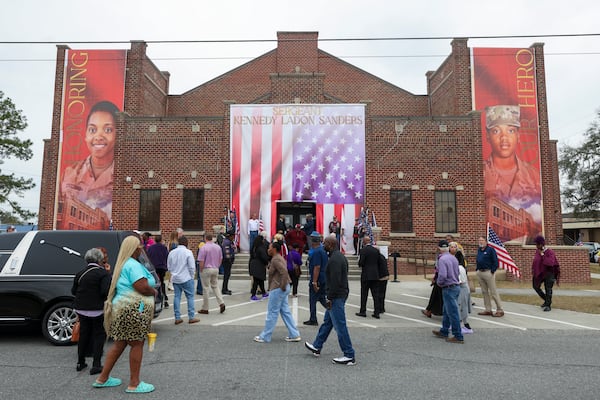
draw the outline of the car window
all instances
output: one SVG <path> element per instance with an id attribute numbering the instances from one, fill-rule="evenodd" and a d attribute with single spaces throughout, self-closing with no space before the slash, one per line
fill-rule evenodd
<path id="1" fill-rule="evenodd" d="M 16 233 L 0 234 L 0 272 L 4 268 L 5 264 L 16 247 L 25 235 L 25 232 L 14 232 Z"/>
<path id="2" fill-rule="evenodd" d="M 86 263 L 83 258 L 88 249 L 101 246 L 107 249 L 112 266 L 115 262 L 119 247 L 117 235 L 111 232 L 103 231 L 39 231 L 25 259 L 21 273 L 23 275 L 73 275 L 85 267 Z"/>

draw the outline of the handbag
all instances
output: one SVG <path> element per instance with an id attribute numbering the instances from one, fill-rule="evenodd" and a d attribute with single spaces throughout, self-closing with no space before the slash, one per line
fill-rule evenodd
<path id="1" fill-rule="evenodd" d="M 72 329 L 71 342 L 75 343 L 79 341 L 80 335 L 80 322 L 78 319 L 73 325 Z"/>

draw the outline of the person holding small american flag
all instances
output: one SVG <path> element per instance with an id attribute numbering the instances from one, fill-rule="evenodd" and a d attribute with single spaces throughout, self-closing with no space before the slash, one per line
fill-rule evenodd
<path id="1" fill-rule="evenodd" d="M 499 294 L 497 293 L 495 281 L 495 273 L 499 265 L 497 253 L 492 247 L 488 245 L 488 240 L 482 236 L 478 240 L 478 249 L 476 263 L 476 272 L 482 292 L 484 300 L 485 311 L 477 313 L 478 315 L 500 317 L 505 316 Z M 492 298 L 496 305 L 496 313 L 492 312 L 491 303 Z"/>

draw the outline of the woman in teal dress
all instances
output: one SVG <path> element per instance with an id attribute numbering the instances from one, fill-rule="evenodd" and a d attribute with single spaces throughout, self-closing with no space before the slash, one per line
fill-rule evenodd
<path id="1" fill-rule="evenodd" d="M 129 358 L 130 370 L 130 379 L 126 392 L 137 393 L 146 393 L 154 390 L 154 386 L 140 380 L 140 372 L 143 354 L 143 347 L 146 336 L 149 331 L 154 312 L 155 280 L 146 267 L 137 261 L 142 249 L 142 244 L 137 236 L 128 236 L 123 241 L 118 255 L 108 296 L 105 306 L 105 316 L 104 325 L 108 336 L 113 339 L 114 343 L 107 355 L 103 369 L 93 386 L 99 388 L 117 386 L 121 385 L 121 380 L 110 376 L 110 372 L 126 347 L 130 346 Z"/>

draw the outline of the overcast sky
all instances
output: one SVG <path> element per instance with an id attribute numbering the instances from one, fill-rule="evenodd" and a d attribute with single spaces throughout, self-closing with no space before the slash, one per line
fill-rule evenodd
<path id="1" fill-rule="evenodd" d="M 19 201 L 27 209 L 38 212 L 44 139 L 50 138 L 57 43 L 65 44 L 74 49 L 103 48 L 129 49 L 131 40 L 159 41 L 166 40 L 263 40 L 255 43 L 148 44 L 148 55 L 160 69 L 171 72 L 170 95 L 183 93 L 275 48 L 277 31 L 318 31 L 320 39 L 461 37 L 554 35 L 599 33 L 600 2 L 575 0 L 567 2 L 554 0 L 455 1 L 439 0 L 416 1 L 312 0 L 297 1 L 281 0 L 190 1 L 174 0 L 106 0 L 99 2 L 54 0 L 50 1 L 3 1 L 0 14 L 0 42 L 53 42 L 49 44 L 0 44 L 0 88 L 27 117 L 29 126 L 23 135 L 33 141 L 34 158 L 26 163 L 16 160 L 6 160 L 0 167 L 2 171 L 34 179 L 38 186 Z M 469 39 L 469 47 L 527 47 L 536 42 L 544 42 L 550 136 L 561 145 L 578 145 L 600 107 L 600 36 L 582 37 L 521 37 L 497 39 Z M 436 69 L 451 51 L 450 39 L 432 40 L 360 41 L 321 41 L 318 47 L 414 94 L 426 94 L 425 72 Z M 98 44 L 75 44 L 83 41 L 121 41 L 126 43 Z"/>

